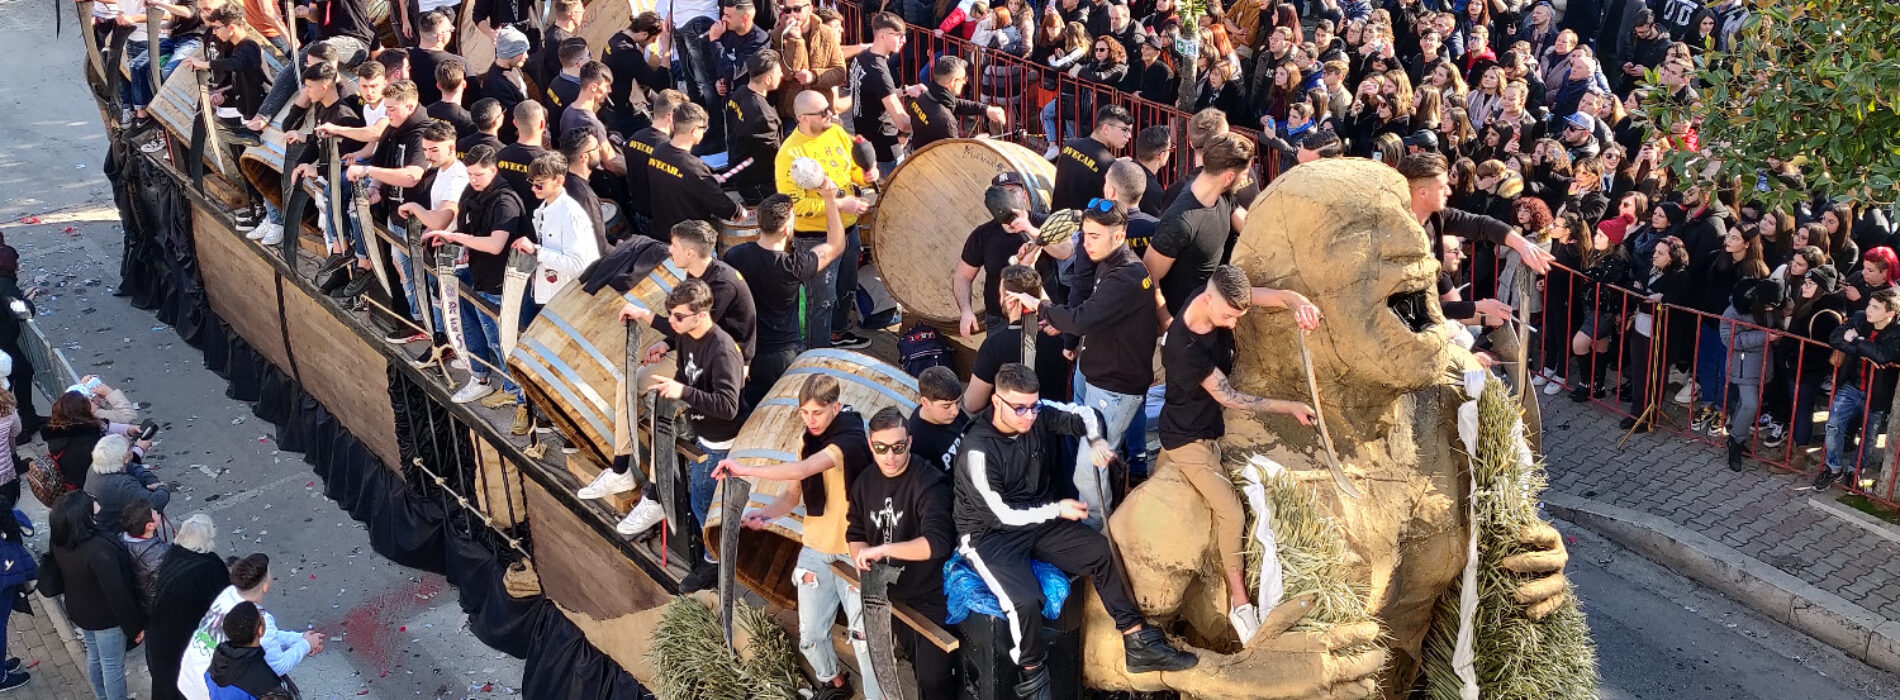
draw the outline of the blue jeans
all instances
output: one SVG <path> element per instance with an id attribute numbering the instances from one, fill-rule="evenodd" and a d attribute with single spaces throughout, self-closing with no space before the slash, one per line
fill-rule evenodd
<path id="1" fill-rule="evenodd" d="M 1078 405 L 1098 411 L 1102 414 L 1104 438 L 1110 445 L 1121 446 L 1135 415 L 1142 411 L 1146 394 L 1120 394 L 1089 385 L 1084 377 L 1078 375 L 1076 396 Z M 1077 448 L 1074 482 L 1080 499 L 1089 506 L 1089 517 L 1082 522 L 1099 531 L 1110 495 L 1106 489 L 1104 470 L 1092 464 L 1092 450 L 1085 443 Z"/>
<path id="2" fill-rule="evenodd" d="M 860 592 L 855 587 L 832 572 L 830 565 L 833 561 L 848 561 L 848 557 L 822 553 L 807 547 L 801 550 L 793 573 L 799 618 L 799 651 L 810 664 L 816 679 L 820 684 L 827 684 L 840 675 L 841 668 L 832 640 L 831 631 L 840 608 L 844 610 L 851 642 L 860 660 L 870 658 L 862 626 Z M 861 674 L 863 695 L 870 700 L 883 698 L 874 674 Z"/>
<path id="3" fill-rule="evenodd" d="M 1885 429 L 1886 416 L 1884 410 L 1874 410 L 1867 414 L 1867 397 L 1858 385 L 1837 385 L 1825 428 L 1825 462 L 1828 470 L 1838 475 L 1849 473 L 1848 462 L 1862 463 L 1860 454 L 1848 454 L 1855 450 L 1856 436 L 1860 433 L 1863 415 L 1874 434 Z M 1859 361 L 1853 357 L 1847 361 Z"/>
<path id="4" fill-rule="evenodd" d="M 1790 378 L 1788 381 L 1794 397 L 1792 404 L 1793 408 L 1788 429 L 1790 441 L 1797 446 L 1805 446 L 1810 443 L 1814 429 L 1813 407 L 1820 392 L 1820 385 L 1823 378 L 1821 372 L 1812 372 L 1812 377 Z"/>
<path id="5" fill-rule="evenodd" d="M 1721 401 L 1726 395 L 1726 381 L 1727 349 L 1721 339 L 1718 322 L 1712 319 L 1704 319 L 1696 349 L 1695 366 L 1696 380 L 1700 387 L 1700 404 L 1720 410 L 1724 408 Z"/>
<path id="6" fill-rule="evenodd" d="M 130 92 L 130 104 L 135 108 L 143 108 L 149 105 L 162 85 L 151 85 L 149 81 L 149 65 L 153 59 L 152 52 L 141 50 L 127 65 L 132 77 L 128 82 Z M 167 79 L 186 57 L 195 52 L 202 43 L 196 36 L 178 41 L 168 38 L 159 40 L 157 53 L 166 59 L 160 70 L 160 81 Z"/>
<path id="7" fill-rule="evenodd" d="M 1058 97 L 1045 105 L 1040 114 L 1045 136 L 1051 145 L 1059 147 L 1065 139 L 1058 133 L 1056 128 L 1058 111 L 1058 105 L 1065 99 L 1076 99 L 1072 97 Z M 1071 120 L 1063 120 L 1064 132 L 1073 135 L 1077 130 L 1076 122 Z"/>
<path id="8" fill-rule="evenodd" d="M 823 349 L 831 346 L 831 331 L 844 331 L 849 325 L 850 311 L 858 284 L 858 258 L 862 249 L 858 226 L 847 227 L 845 251 L 824 272 L 803 284 L 801 290 L 805 298 L 803 321 L 805 349 Z M 808 251 L 824 243 L 825 238 L 809 236 L 794 238 L 794 244 L 800 252 Z"/>
<path id="9" fill-rule="evenodd" d="M 470 334 L 468 343 L 471 353 L 477 353 L 477 335 L 481 341 L 480 346 L 485 353 L 478 356 L 491 362 L 500 369 L 503 379 L 501 390 L 515 396 L 517 403 L 525 403 L 525 397 L 520 388 L 512 381 L 506 365 L 506 358 L 500 356 L 501 342 L 497 316 L 489 314 L 485 310 L 473 310 L 471 305 L 464 305 L 464 329 L 471 328 L 469 317 L 473 315 L 480 334 Z M 474 295 L 486 303 L 495 305 L 498 315 L 502 300 L 500 296 L 477 291 Z M 486 378 L 489 373 L 488 368 L 480 363 L 472 363 L 471 373 L 478 378 Z"/>
<path id="10" fill-rule="evenodd" d="M 124 700 L 127 696 L 127 685 L 125 675 L 126 636 L 121 628 L 114 627 L 103 630 L 81 630 L 86 651 L 88 676 L 96 700 Z"/>
<path id="11" fill-rule="evenodd" d="M 694 515 L 702 530 L 707 517 L 713 506 L 713 499 L 716 483 L 711 474 L 713 468 L 728 455 L 729 449 L 709 449 L 702 440 L 699 444 L 704 456 L 689 466 L 689 493 Z"/>
<path id="12" fill-rule="evenodd" d="M 431 291 L 435 285 L 426 278 L 420 288 L 424 294 L 430 297 L 418 304 L 417 285 L 411 278 L 412 258 L 402 250 L 392 248 L 391 257 L 404 294 L 409 305 L 411 320 L 421 323 L 420 310 L 426 306 L 430 311 L 435 328 L 439 333 L 445 328 L 440 308 L 435 303 L 435 293 Z"/>

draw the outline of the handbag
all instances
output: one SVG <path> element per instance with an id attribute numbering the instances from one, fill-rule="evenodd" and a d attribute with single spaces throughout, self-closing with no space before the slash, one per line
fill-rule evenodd
<path id="1" fill-rule="evenodd" d="M 45 466 L 38 460 L 31 457 L 16 457 L 16 473 L 26 481 L 36 499 L 49 508 L 67 491 L 59 475 Z M 23 463 L 25 468 L 20 468 Z"/>

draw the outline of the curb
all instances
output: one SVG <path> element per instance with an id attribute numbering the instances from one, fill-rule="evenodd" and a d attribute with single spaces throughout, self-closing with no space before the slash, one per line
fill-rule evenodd
<path id="1" fill-rule="evenodd" d="M 77 628 L 68 616 L 61 601 L 45 596 L 36 590 L 33 595 L 40 609 L 46 613 L 46 621 L 52 625 L 55 632 L 74 663 L 84 677 L 87 666 L 86 653 L 79 635 L 74 632 Z"/>
<path id="2" fill-rule="evenodd" d="M 1835 594 L 1821 590 L 1778 569 L 1662 517 L 1552 491 L 1544 494 L 1544 502 L 1552 514 L 1587 528 L 1677 572 L 1710 587 L 1884 672 L 1900 674 L 1900 621 L 1889 620 Z"/>

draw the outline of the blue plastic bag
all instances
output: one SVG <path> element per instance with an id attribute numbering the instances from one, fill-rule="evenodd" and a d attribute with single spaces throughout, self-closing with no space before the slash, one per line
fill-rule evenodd
<path id="1" fill-rule="evenodd" d="M 982 578 L 959 551 L 944 564 L 943 572 L 948 614 L 945 622 L 952 625 L 960 623 L 973 612 L 999 618 L 1006 617 L 999 601 Z M 1068 576 L 1051 564 L 1031 560 L 1032 572 L 1041 585 L 1044 598 L 1042 614 L 1047 619 L 1057 619 L 1071 591 Z"/>

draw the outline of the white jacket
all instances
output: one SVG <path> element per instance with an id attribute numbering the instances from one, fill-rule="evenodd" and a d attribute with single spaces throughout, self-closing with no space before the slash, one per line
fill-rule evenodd
<path id="1" fill-rule="evenodd" d="M 537 304 L 546 304 L 565 286 L 578 278 L 583 270 L 602 255 L 594 236 L 591 220 L 579 203 L 564 192 L 555 201 L 543 203 L 533 214 L 540 241 L 537 256 L 538 264 L 533 276 L 533 297 Z"/>

